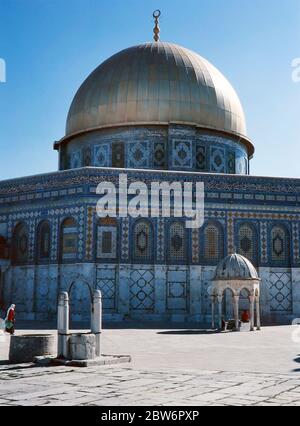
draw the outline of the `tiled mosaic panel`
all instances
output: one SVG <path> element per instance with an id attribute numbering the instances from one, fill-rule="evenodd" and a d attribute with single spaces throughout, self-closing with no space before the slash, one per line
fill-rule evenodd
<path id="1" fill-rule="evenodd" d="M 233 216 L 231 212 L 228 213 L 227 232 L 227 249 L 228 253 L 233 253 L 235 248 L 234 245 L 234 227 Z"/>
<path id="2" fill-rule="evenodd" d="M 71 169 L 80 168 L 82 165 L 82 155 L 80 150 L 78 150 L 71 153 L 71 162 L 70 167 Z"/>
<path id="3" fill-rule="evenodd" d="M 269 291 L 270 297 L 270 306 L 271 312 L 286 313 L 292 313 L 292 281 L 290 273 L 270 273 L 270 287 Z"/>
<path id="4" fill-rule="evenodd" d="M 214 276 L 215 270 L 215 268 L 203 267 L 202 272 L 202 298 L 201 296 L 202 313 L 205 315 L 211 315 L 211 282 Z"/>
<path id="5" fill-rule="evenodd" d="M 189 169 L 193 167 L 193 154 L 192 141 L 173 140 L 172 143 L 172 155 L 173 167 L 178 168 Z"/>
<path id="6" fill-rule="evenodd" d="M 223 148 L 211 147 L 210 164 L 210 170 L 213 172 L 219 173 L 223 173 L 226 171 L 225 160 L 225 151 Z"/>
<path id="7" fill-rule="evenodd" d="M 36 273 L 36 279 L 35 302 L 35 310 L 39 317 L 47 319 L 49 315 L 53 314 L 54 315 L 56 311 L 57 289 L 56 290 L 57 282 L 57 277 L 55 274 L 51 274 L 48 267 L 40 267 Z"/>
<path id="8" fill-rule="evenodd" d="M 19 268 L 15 268 L 13 277 L 12 282 L 12 298 L 13 302 L 16 306 L 18 311 L 21 312 L 26 312 L 26 302 L 28 297 L 28 293 L 25 291 L 25 287 L 28 286 L 28 275 L 27 273 L 28 269 L 26 268 L 21 267 Z"/>
<path id="9" fill-rule="evenodd" d="M 155 294 L 155 290 L 154 286 L 155 282 L 154 277 L 154 271 L 151 269 L 141 269 L 137 270 L 132 270 L 130 273 L 130 311 L 145 311 L 150 313 L 154 311 Z"/>
<path id="10" fill-rule="evenodd" d="M 35 231 L 36 227 L 35 220 L 30 220 L 29 223 L 29 229 L 28 248 L 28 258 L 29 262 L 32 262 L 34 260 L 35 236 Z"/>
<path id="11" fill-rule="evenodd" d="M 102 145 L 95 146 L 94 149 L 94 165 L 97 167 L 109 167 L 110 165 L 110 145 L 108 144 L 100 144 Z"/>
<path id="12" fill-rule="evenodd" d="M 52 243 L 51 244 L 51 261 L 53 262 L 57 261 L 58 255 L 58 251 L 59 231 L 59 219 L 57 218 L 51 218 L 52 227 L 51 228 Z"/>
<path id="13" fill-rule="evenodd" d="M 127 163 L 129 168 L 149 168 L 151 165 L 151 159 L 150 144 L 146 142 L 139 142 L 137 143 L 132 143 L 128 145 L 128 159 Z"/>
<path id="14" fill-rule="evenodd" d="M 93 252 L 94 232 L 93 233 L 94 225 L 94 208 L 92 207 L 88 207 L 87 209 L 86 224 L 86 231 L 85 244 L 86 256 L 87 260 L 92 260 L 93 258 Z"/>
<path id="15" fill-rule="evenodd" d="M 187 271 L 168 271 L 167 282 L 167 309 L 170 311 L 182 312 L 186 312 L 188 308 L 188 287 L 189 279 Z"/>
<path id="16" fill-rule="evenodd" d="M 84 248 L 85 244 L 84 239 L 85 236 L 84 232 L 85 218 L 85 214 L 81 212 L 79 215 L 78 224 L 79 228 L 78 239 L 78 258 L 79 260 L 83 260 L 84 256 Z"/>
<path id="17" fill-rule="evenodd" d="M 122 260 L 128 260 L 129 256 L 129 218 L 127 217 L 122 219 L 122 223 L 121 227 L 122 231 L 121 248 L 121 254 Z"/>
<path id="18" fill-rule="evenodd" d="M 236 161 L 236 174 L 245 174 L 247 170 L 247 161 L 244 156 L 237 156 Z"/>
<path id="19" fill-rule="evenodd" d="M 192 260 L 194 264 L 198 264 L 199 262 L 200 248 L 199 244 L 199 240 L 200 230 L 196 228 L 192 230 Z"/>
<path id="20" fill-rule="evenodd" d="M 157 246 L 156 248 L 157 260 L 161 262 L 164 261 L 165 257 L 165 229 L 164 218 L 160 218 L 162 217 L 158 218 L 157 233 Z"/>
<path id="21" fill-rule="evenodd" d="M 84 321 L 90 321 L 91 311 L 91 295 L 89 287 L 84 281 L 78 280 L 72 287 L 69 294 L 70 302 L 70 315 L 71 321 L 75 322 Z"/>
<path id="22" fill-rule="evenodd" d="M 8 233 L 8 224 L 6 223 L 0 223 L 0 235 L 6 237 L 7 237 Z"/>
<path id="23" fill-rule="evenodd" d="M 299 252 L 299 224 L 297 223 L 293 223 L 292 226 L 292 238 L 293 244 L 294 262 L 297 263 L 298 263 L 300 259 Z"/>
<path id="24" fill-rule="evenodd" d="M 268 229 L 267 222 L 260 222 L 260 246 L 261 262 L 262 264 L 266 264 L 268 261 L 268 251 L 267 253 L 268 245 Z"/>
<path id="25" fill-rule="evenodd" d="M 97 269 L 96 284 L 96 290 L 100 290 L 102 294 L 102 300 L 104 312 L 106 310 L 116 310 L 116 268 L 111 269 L 98 267 Z"/>

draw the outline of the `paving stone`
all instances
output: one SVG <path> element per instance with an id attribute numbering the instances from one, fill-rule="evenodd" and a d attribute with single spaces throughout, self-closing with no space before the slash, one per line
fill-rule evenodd
<path id="1" fill-rule="evenodd" d="M 156 332 L 152 330 L 135 331 L 135 334 L 147 339 L 148 345 L 137 343 L 138 350 L 137 363 L 133 362 L 130 366 L 99 367 L 95 366 L 81 369 L 70 367 L 50 367 L 38 368 L 30 364 L 15 367 L 0 365 L 0 405 L 49 406 L 71 406 L 84 405 L 95 406 L 120 405 L 131 406 L 135 405 L 172 406 L 252 406 L 300 406 L 300 378 L 297 372 L 291 373 L 291 364 L 287 362 L 284 367 L 277 361 L 266 367 L 264 351 L 259 355 L 257 349 L 255 354 L 259 372 L 250 371 L 248 357 L 243 366 L 239 361 L 241 353 L 236 354 L 238 334 L 226 336 L 226 341 L 220 344 L 220 336 L 206 337 L 195 336 L 180 337 L 181 347 L 187 347 L 190 354 L 192 348 L 190 340 L 194 341 L 194 349 L 199 350 L 200 340 L 204 339 L 210 346 L 212 358 L 220 352 L 225 359 L 229 340 L 234 339 L 234 351 L 229 358 L 232 363 L 224 362 L 219 358 L 218 366 L 226 366 L 225 371 L 213 369 L 216 364 L 201 360 L 198 365 L 196 356 L 191 360 L 182 352 L 173 351 L 175 340 L 174 336 L 160 337 L 163 346 L 158 345 L 159 351 L 165 351 L 163 360 L 161 354 L 155 359 Z M 269 342 L 275 342 L 274 338 L 277 334 L 277 329 L 270 332 Z M 138 337 L 132 338 L 131 343 L 138 342 Z M 173 346 L 167 346 L 168 342 L 173 342 Z M 125 341 L 128 336 L 124 330 Z M 150 338 L 154 338 L 153 346 Z M 189 362 L 188 368 L 183 367 Z M 207 347 L 202 345 L 207 353 Z M 169 357 L 171 364 L 167 364 Z M 276 372 L 277 365 L 280 370 Z M 136 350 L 134 345 L 132 351 Z M 178 365 L 174 360 L 179 361 Z M 208 366 L 207 370 L 203 365 Z"/>
<path id="2" fill-rule="evenodd" d="M 213 406 L 290 405 L 299 405 L 299 381 L 291 376 L 275 375 L 250 374 L 234 375 L 228 372 L 221 372 L 217 375 L 213 372 L 195 371 L 193 375 L 182 372 L 154 371 L 127 369 L 109 370 L 99 371 L 99 369 L 73 370 L 64 367 L 59 369 L 42 370 L 35 368 L 28 368 L 25 373 L 22 369 L 7 372 L 9 380 L 0 379 L 0 390 L 3 394 L 0 400 L 0 405 L 44 406 L 48 405 L 55 406 L 97 405 L 101 406 L 138 405 L 154 405 Z"/>

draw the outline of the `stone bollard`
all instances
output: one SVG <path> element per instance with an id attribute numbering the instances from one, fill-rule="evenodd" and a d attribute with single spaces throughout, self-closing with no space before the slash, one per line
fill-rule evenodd
<path id="1" fill-rule="evenodd" d="M 101 291 L 97 290 L 94 293 L 93 300 L 92 313 L 91 328 L 91 332 L 95 335 L 96 339 L 96 356 L 99 357 L 101 356 L 101 343 L 102 321 L 102 296 Z"/>
<path id="2" fill-rule="evenodd" d="M 69 349 L 68 345 L 69 331 L 69 297 L 67 292 L 63 292 L 59 294 L 58 311 L 58 325 L 57 323 L 58 331 L 58 358 L 62 358 L 67 359 L 69 358 Z"/>

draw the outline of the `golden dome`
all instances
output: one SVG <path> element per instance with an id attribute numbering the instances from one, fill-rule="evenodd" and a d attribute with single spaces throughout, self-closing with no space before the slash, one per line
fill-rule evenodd
<path id="1" fill-rule="evenodd" d="M 78 91 L 72 103 L 68 116 L 66 130 L 66 136 L 101 128 L 128 125 L 166 124 L 173 123 L 190 124 L 205 128 L 233 134 L 246 140 L 248 147 L 253 154 L 253 145 L 247 140 L 245 118 L 242 106 L 236 93 L 226 78 L 209 62 L 194 52 L 174 44 L 159 42 L 139 45 L 121 51 L 104 62 L 87 78 Z"/>

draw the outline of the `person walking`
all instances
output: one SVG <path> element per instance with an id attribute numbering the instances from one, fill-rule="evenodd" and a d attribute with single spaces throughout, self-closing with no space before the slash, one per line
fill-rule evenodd
<path id="1" fill-rule="evenodd" d="M 8 310 L 7 313 L 5 320 L 5 328 L 6 332 L 12 335 L 14 334 L 15 330 L 15 306 L 13 303 Z"/>

